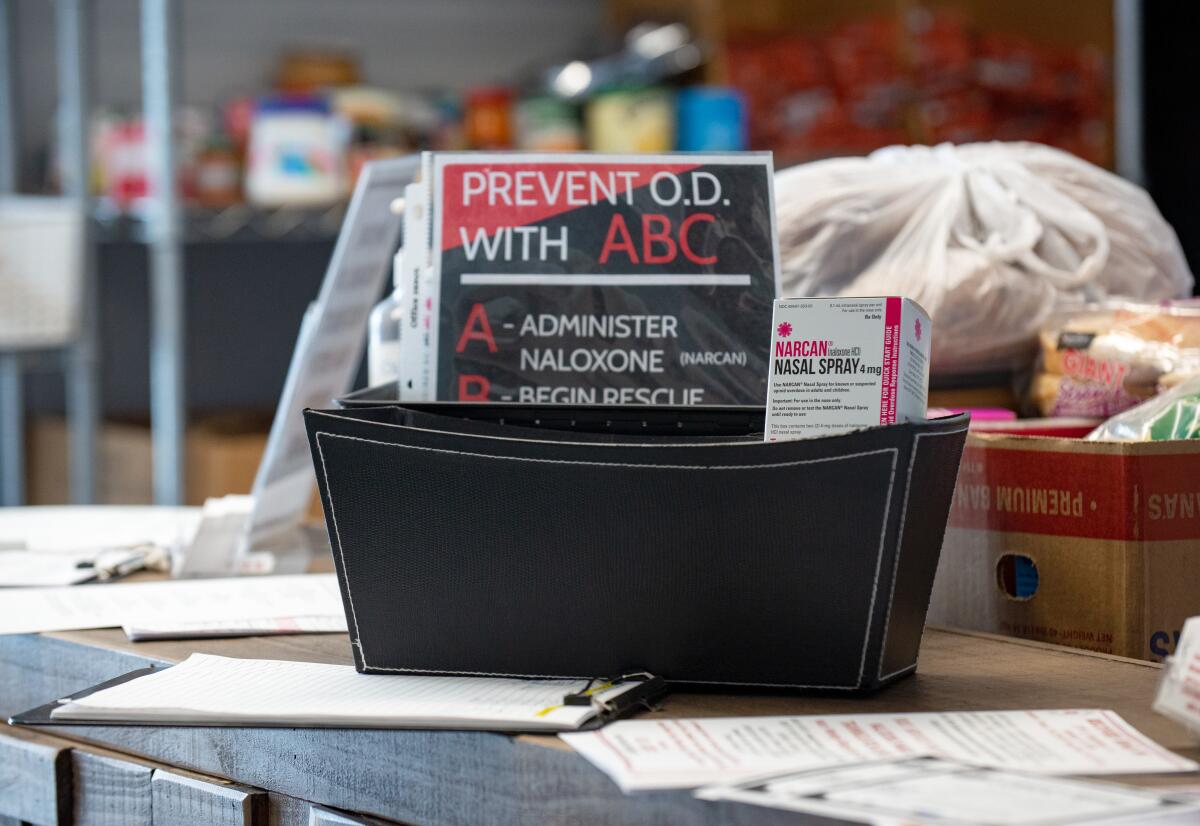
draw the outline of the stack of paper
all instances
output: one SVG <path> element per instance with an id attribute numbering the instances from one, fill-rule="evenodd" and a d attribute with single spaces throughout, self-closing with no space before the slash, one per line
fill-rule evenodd
<path id="1" fill-rule="evenodd" d="M 191 639 L 319 633 L 347 633 L 347 625 L 344 614 L 208 620 L 141 619 L 132 624 L 124 624 L 123 629 L 130 641 L 142 641 L 172 639 Z"/>
<path id="2" fill-rule="evenodd" d="M 1012 711 L 648 720 L 620 721 L 596 733 L 562 735 L 564 740 L 611 777 L 624 790 L 695 787 L 723 783 L 748 776 L 910 756 L 935 756 L 982 766 L 1048 774 L 1115 774 L 1195 771 L 1198 764 L 1174 754 L 1144 736 L 1111 710 L 1039 710 Z"/>
<path id="3" fill-rule="evenodd" d="M 112 547 L 152 544 L 167 548 L 188 545 L 195 533 L 201 517 L 200 507 L 128 506 L 35 506 L 0 509 L 0 548 L 67 551 L 96 547 Z"/>
<path id="4" fill-rule="evenodd" d="M 194 631 L 201 631 L 201 636 L 229 636 L 241 631 L 288 633 L 311 630 L 345 630 L 344 614 L 336 578 L 333 574 L 162 581 L 145 583 L 117 583 L 55 588 L 31 588 L 6 591 L 3 596 L 4 610 L 0 612 L 0 635 L 124 626 L 152 637 L 191 636 Z"/>
<path id="5" fill-rule="evenodd" d="M 50 716 L 56 721 L 77 721 L 206 725 L 431 728 L 564 731 L 576 729 L 594 718 L 600 709 L 595 705 L 563 705 L 564 695 L 585 690 L 587 681 L 358 674 L 353 667 L 295 662 L 234 659 L 193 653 L 184 663 L 88 695 L 56 707 Z M 608 702 L 639 684 L 630 681 L 594 695 L 599 702 Z"/>
<path id="6" fill-rule="evenodd" d="M 936 758 L 918 757 L 809 770 L 702 789 L 695 795 L 701 799 L 749 804 L 858 823 L 885 824 L 943 824 L 991 826 L 1067 826 L 1071 824 L 1117 823 L 1146 825 L 1152 823 L 1192 824 L 1200 820 L 1200 808 L 1194 799 L 1153 790 L 1097 782 L 1033 776 L 1010 771 L 982 768 Z"/>
<path id="7" fill-rule="evenodd" d="M 153 547 L 171 551 L 187 545 L 196 531 L 200 516 L 199 508 L 100 506 L 37 506 L 0 509 L 0 587 L 44 587 L 72 585 L 92 580 L 98 571 L 89 565 L 99 561 L 111 572 L 141 556 L 140 548 Z"/>
<path id="8" fill-rule="evenodd" d="M 136 560 L 141 555 L 137 552 L 113 549 L 92 548 L 84 550 L 63 551 L 59 550 L 0 550 L 0 587 L 46 587 L 71 585 L 86 582 L 97 577 L 97 572 L 94 564 L 99 560 L 114 568 Z"/>

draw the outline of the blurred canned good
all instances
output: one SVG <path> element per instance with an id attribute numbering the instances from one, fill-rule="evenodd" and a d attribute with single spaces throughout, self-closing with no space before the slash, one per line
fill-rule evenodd
<path id="1" fill-rule="evenodd" d="M 484 87 L 468 92 L 464 117 L 466 138 L 469 147 L 473 149 L 504 149 L 511 148 L 513 144 L 512 113 L 512 93 L 505 87 Z"/>
<path id="2" fill-rule="evenodd" d="M 534 151 L 570 151 L 583 149 L 583 136 L 576 106 L 550 96 L 523 99 L 516 108 L 517 145 L 520 149 Z"/>
<path id="3" fill-rule="evenodd" d="M 589 149 L 602 152 L 668 152 L 674 148 L 676 119 L 673 95 L 666 89 L 650 88 L 610 91 L 598 95 L 586 105 L 586 126 Z"/>
<path id="4" fill-rule="evenodd" d="M 678 149 L 686 151 L 738 151 L 746 149 L 748 145 L 746 107 L 742 94 L 733 88 L 709 86 L 697 86 L 681 90 L 677 98 L 678 126 Z"/>

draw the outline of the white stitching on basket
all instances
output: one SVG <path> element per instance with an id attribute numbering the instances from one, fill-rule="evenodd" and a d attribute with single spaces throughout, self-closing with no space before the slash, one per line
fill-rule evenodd
<path id="1" fill-rule="evenodd" d="M 876 565 L 871 596 L 869 603 L 861 657 L 857 688 L 862 688 L 865 676 L 865 664 L 873 618 L 873 614 L 877 596 L 888 522 L 895 479 L 898 456 L 898 449 L 892 448 L 891 467 L 879 542 Z"/>
<path id="2" fill-rule="evenodd" d="M 917 662 L 902 667 L 886 675 L 882 675 L 884 656 L 886 650 L 892 605 L 894 598 L 899 563 L 906 523 L 907 509 L 913 469 L 918 452 L 921 438 L 932 436 L 956 435 L 966 432 L 967 428 L 957 430 L 929 433 L 916 434 L 912 451 L 908 465 L 906 486 L 900 525 L 897 539 L 890 590 L 879 657 L 878 680 L 883 681 L 899 675 L 907 670 L 916 668 Z"/>
<path id="3" fill-rule="evenodd" d="M 352 642 L 358 649 L 362 661 L 366 666 L 365 652 L 361 644 L 361 635 L 359 631 L 350 584 L 350 578 L 347 571 L 345 558 L 343 553 L 333 500 L 329 483 L 325 460 L 320 440 L 321 433 L 317 433 L 316 442 L 329 503 L 330 518 L 333 522 L 334 532 L 338 553 L 342 567 L 351 617 L 354 623 L 354 638 Z"/>
<path id="4" fill-rule="evenodd" d="M 334 534 L 346 581 L 346 588 L 360 654 L 365 667 L 379 671 L 430 673 L 430 669 L 373 666 L 367 661 L 365 649 L 361 642 L 350 584 L 350 578 L 341 542 L 321 441 L 322 437 L 346 440 L 397 448 L 463 455 L 489 459 L 541 463 L 681 470 L 743 470 L 794 466 L 831 461 L 840 461 L 890 452 L 893 456 L 872 593 L 867 616 L 863 649 L 857 685 L 853 686 L 834 685 L 826 686 L 774 683 L 749 683 L 713 680 L 675 681 L 725 685 L 780 687 L 822 690 L 855 690 L 861 688 L 865 674 L 865 661 L 878 586 L 892 493 L 894 486 L 898 449 L 893 447 L 835 456 L 785 462 L 744 465 L 685 465 L 622 463 L 501 456 L 422 446 L 405 445 L 334 433 L 317 431 L 314 435 L 320 457 L 327 495 L 330 505 L 330 518 L 334 524 Z M 500 672 L 457 671 L 439 670 L 439 673 L 473 676 L 496 676 L 559 679 L 590 679 L 576 676 L 512 674 Z M 580 443 L 564 443 L 578 447 Z M 741 446 L 745 443 L 730 443 Z M 703 446 L 714 446 L 712 442 Z"/>
<path id="5" fill-rule="evenodd" d="M 352 421 L 372 426 L 377 426 L 423 433 L 431 433 L 456 437 L 507 442 L 520 442 L 524 443 L 615 448 L 682 448 L 735 446 L 740 447 L 768 447 L 771 443 L 763 441 L 697 442 L 657 442 L 649 441 L 629 443 L 621 443 L 593 441 L 571 441 L 540 439 L 528 439 L 490 434 L 437 430 L 436 429 L 369 420 L 337 415 L 309 408 L 308 414 L 333 419 L 339 422 Z M 834 435 L 813 437 L 797 441 L 803 441 L 811 443 L 823 440 L 840 438 L 847 433 L 839 433 Z M 871 427 L 849 432 L 864 432 L 878 427 Z M 727 406 L 721 410 L 737 410 L 737 406 Z M 516 422 L 515 427 L 526 426 Z"/>
<path id="6" fill-rule="evenodd" d="M 836 456 L 784 462 L 737 465 L 704 465 L 645 463 L 628 463 L 508 456 L 378 441 L 361 437 L 322 432 L 316 434 L 321 436 L 403 449 L 468 456 L 487 459 L 536 463 L 613 467 L 682 470 L 743 470 L 784 467 L 848 459 L 888 452 L 898 453 L 897 448 L 884 448 Z M 577 447 L 592 445 L 579 443 L 567 443 Z"/>

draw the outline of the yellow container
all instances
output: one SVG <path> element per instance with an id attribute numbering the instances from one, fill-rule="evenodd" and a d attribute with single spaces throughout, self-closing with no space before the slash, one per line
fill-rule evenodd
<path id="1" fill-rule="evenodd" d="M 589 148 L 594 151 L 616 153 L 639 152 L 667 152 L 674 149 L 676 116 L 673 95 L 665 89 L 639 89 L 607 92 L 597 96 L 588 103 L 586 111 L 586 128 Z"/>

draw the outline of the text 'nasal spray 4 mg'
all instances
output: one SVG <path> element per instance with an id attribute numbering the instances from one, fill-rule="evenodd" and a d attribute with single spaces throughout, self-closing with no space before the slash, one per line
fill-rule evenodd
<path id="1" fill-rule="evenodd" d="M 914 301 L 898 297 L 872 298 L 824 298 L 778 299 L 774 306 L 765 433 L 766 441 L 804 438 L 905 421 L 924 419 L 927 410 L 931 330 L 928 314 Z"/>

